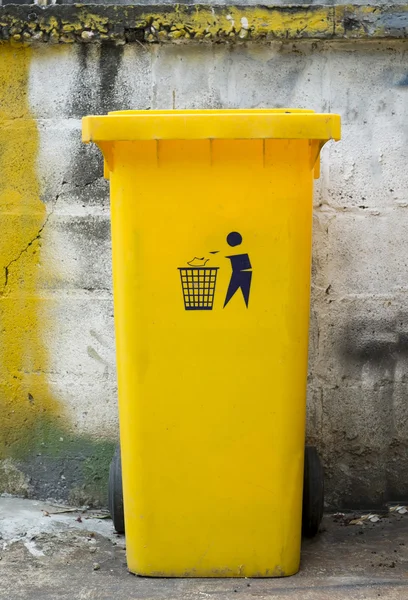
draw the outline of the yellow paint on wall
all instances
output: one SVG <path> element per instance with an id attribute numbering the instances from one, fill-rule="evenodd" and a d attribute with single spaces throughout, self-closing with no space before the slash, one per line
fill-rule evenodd
<path id="1" fill-rule="evenodd" d="M 0 48 L 0 293 L 0 458 L 21 451 L 25 444 L 29 448 L 31 433 L 61 411 L 52 396 L 47 381 L 46 371 L 48 362 L 47 351 L 42 341 L 41 330 L 50 326 L 39 316 L 43 302 L 38 288 L 41 244 L 41 236 L 47 220 L 47 210 L 40 198 L 39 184 L 36 172 L 36 162 L 39 143 L 39 136 L 35 120 L 30 112 L 28 98 L 28 82 L 30 62 L 32 53 L 31 49 L 2 44 Z"/>
<path id="2" fill-rule="evenodd" d="M 248 9 L 231 8 L 230 13 L 232 18 L 230 22 L 234 21 L 234 27 L 239 30 L 248 30 L 256 37 L 260 37 L 264 35 L 270 35 L 277 38 L 295 38 L 302 31 L 308 30 L 308 37 L 320 37 L 326 34 L 331 27 L 332 14 L 329 8 L 325 7 L 310 11 L 307 7 L 304 9 L 300 8 L 290 13 L 280 10 L 278 6 L 276 9 L 270 9 L 259 7 L 252 7 Z"/>
<path id="3" fill-rule="evenodd" d="M 256 39 L 266 37 L 273 39 L 293 39 L 299 37 L 302 32 L 306 32 L 303 37 L 317 38 L 326 37 L 332 34 L 335 20 L 335 13 L 332 7 L 313 8 L 313 9 L 298 7 L 289 12 L 280 8 L 244 7 L 246 8 L 230 7 L 216 13 L 212 9 L 198 6 L 196 12 L 192 15 L 188 13 L 188 9 L 179 5 L 175 12 L 150 12 L 142 14 L 140 26 L 151 22 L 155 33 L 160 32 L 164 28 L 170 29 L 169 38 L 181 37 L 178 34 L 182 31 L 182 37 L 207 38 L 211 39 L 226 36 L 237 36 L 242 39 L 249 37 Z M 147 34 L 146 41 L 155 41 L 155 34 Z"/>

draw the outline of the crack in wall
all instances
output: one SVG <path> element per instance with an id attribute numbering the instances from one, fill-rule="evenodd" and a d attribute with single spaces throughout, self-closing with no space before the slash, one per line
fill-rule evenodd
<path id="1" fill-rule="evenodd" d="M 102 176 L 98 176 L 90 181 L 84 183 L 78 184 L 72 182 L 66 181 L 63 182 L 63 185 L 68 185 L 75 189 L 79 188 L 82 189 L 84 188 L 92 185 L 103 179 L 103 177 Z"/>
<path id="2" fill-rule="evenodd" d="M 15 264 L 19 261 L 23 254 L 27 252 L 29 249 L 36 241 L 41 239 L 42 233 L 48 222 L 50 218 L 53 214 L 55 210 L 56 205 L 59 199 L 61 192 L 58 192 L 54 201 L 52 208 L 35 236 L 33 237 L 19 253 L 16 257 L 10 260 L 7 265 L 4 266 L 4 282 L 1 294 L 4 295 L 5 292 L 8 285 L 9 272 L 11 265 Z M 65 183 L 63 181 L 62 185 Z"/>

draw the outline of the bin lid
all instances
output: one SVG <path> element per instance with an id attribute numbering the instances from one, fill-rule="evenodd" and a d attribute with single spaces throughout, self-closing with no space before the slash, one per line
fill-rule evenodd
<path id="1" fill-rule="evenodd" d="M 84 142 L 103 142 L 149 140 L 188 140 L 221 139 L 285 139 L 340 140 L 341 134 L 340 115 L 317 113 L 311 110 L 293 109 L 260 109 L 232 110 L 135 110 L 111 112 L 104 116 L 87 116 L 82 119 L 82 138 Z"/>

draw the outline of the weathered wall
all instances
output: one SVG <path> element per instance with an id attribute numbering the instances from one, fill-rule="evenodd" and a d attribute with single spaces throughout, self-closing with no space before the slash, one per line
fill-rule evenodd
<path id="1" fill-rule="evenodd" d="M 323 452 L 327 471 L 327 499 L 330 506 L 380 505 L 386 500 L 408 498 L 408 383 L 405 371 L 408 363 L 407 245 L 408 175 L 405 150 L 408 140 L 408 103 L 407 42 L 393 40 L 348 42 L 294 41 L 238 45 L 165 45 L 136 43 L 123 45 L 40 45 L 27 49 L 6 44 L 0 45 L 0 213 L 2 235 L 0 239 L 1 288 L 0 293 L 0 452 L 3 460 L 0 472 L 0 490 L 80 502 L 104 502 L 107 466 L 117 434 L 115 363 L 111 285 L 108 186 L 102 177 L 102 161 L 96 148 L 81 145 L 80 120 L 83 115 L 130 108 L 304 107 L 342 114 L 343 138 L 339 144 L 329 143 L 322 153 L 322 177 L 316 184 L 308 414 L 308 436 Z"/>

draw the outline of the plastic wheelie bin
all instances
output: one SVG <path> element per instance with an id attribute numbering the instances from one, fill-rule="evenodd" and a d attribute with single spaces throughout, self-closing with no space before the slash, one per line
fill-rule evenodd
<path id="1" fill-rule="evenodd" d="M 340 139 L 340 116 L 288 109 L 278 110 L 129 111 L 83 118 L 83 141 L 96 143 L 102 151 L 111 192 L 113 270 L 121 452 L 117 451 L 111 472 L 110 502 L 117 529 L 126 529 L 127 560 L 130 571 L 149 576 L 263 577 L 291 575 L 299 569 L 303 501 L 303 532 L 313 534 L 318 528 L 322 510 L 322 470 L 314 448 L 304 450 L 310 281 L 313 177 L 318 176 L 320 148 L 330 139 Z"/>

